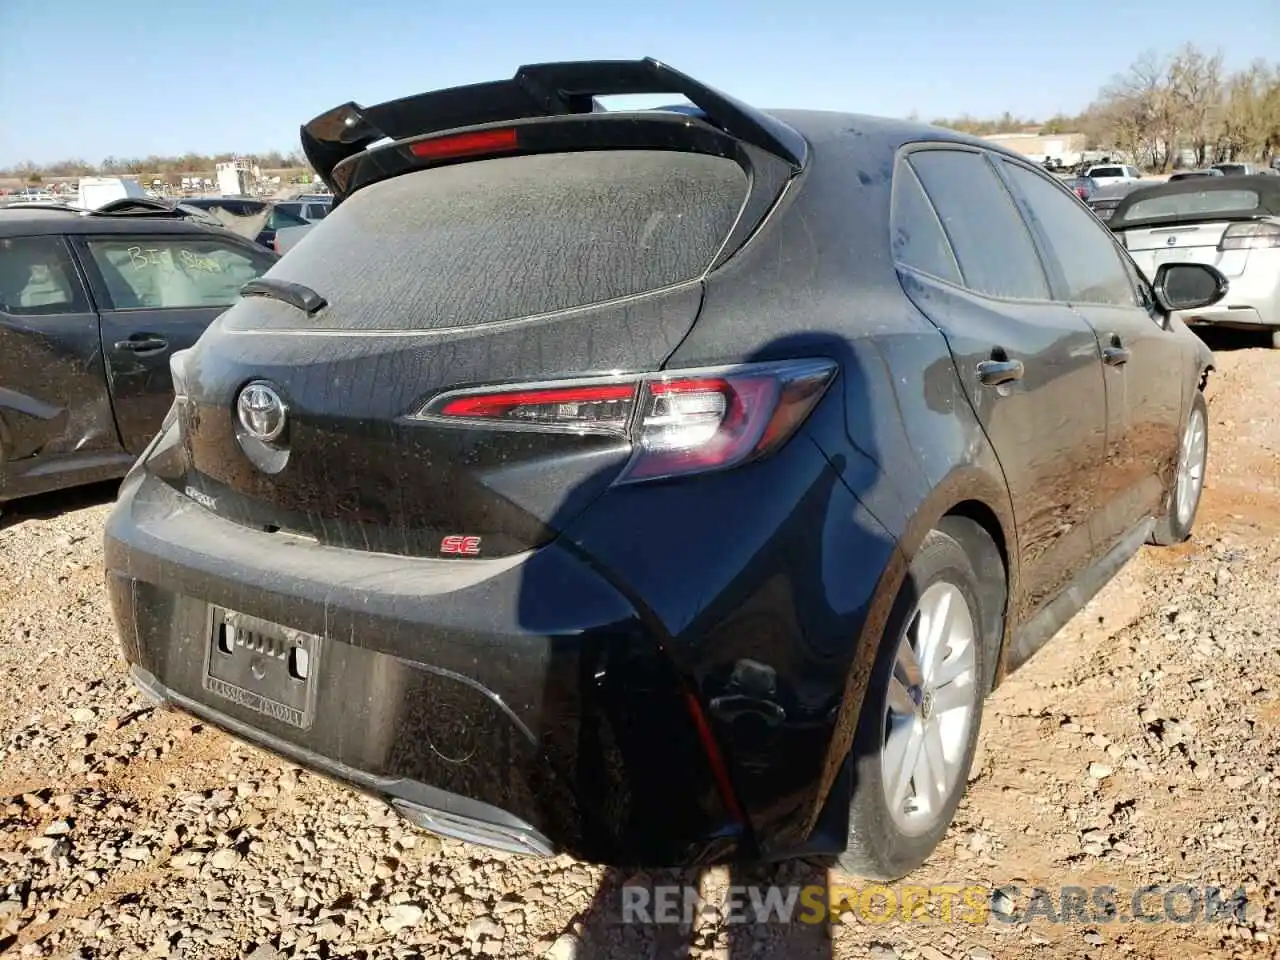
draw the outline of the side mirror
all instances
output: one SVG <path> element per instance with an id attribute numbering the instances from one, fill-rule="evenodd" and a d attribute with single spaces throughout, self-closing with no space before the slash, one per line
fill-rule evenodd
<path id="1" fill-rule="evenodd" d="M 1167 312 L 1171 312 L 1208 307 L 1220 301 L 1226 295 L 1229 285 L 1227 278 L 1218 270 L 1211 265 L 1189 262 L 1174 262 L 1160 265 L 1152 282 L 1153 291 L 1160 306 Z"/>

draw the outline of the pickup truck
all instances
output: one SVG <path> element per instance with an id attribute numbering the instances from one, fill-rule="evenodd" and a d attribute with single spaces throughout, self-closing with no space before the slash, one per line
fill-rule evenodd
<path id="1" fill-rule="evenodd" d="M 59 488 L 121 477 L 156 434 L 173 401 L 169 356 L 192 345 L 207 326 L 237 297 L 243 284 L 267 271 L 278 257 L 249 238 L 182 218 L 96 213 L 26 205 L 0 209 L 0 502 Z"/>

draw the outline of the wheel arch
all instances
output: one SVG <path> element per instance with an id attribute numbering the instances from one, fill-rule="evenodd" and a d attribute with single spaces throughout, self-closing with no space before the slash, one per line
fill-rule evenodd
<path id="1" fill-rule="evenodd" d="M 1017 617 L 1018 573 L 1016 529 L 1009 492 L 1002 479 L 973 465 L 956 468 L 936 487 L 898 532 L 897 544 L 873 594 L 846 681 L 818 795 L 821 800 L 811 811 L 808 831 L 848 808 L 852 747 L 869 680 L 895 600 L 905 580 L 911 562 L 930 530 L 940 529 L 959 540 L 974 559 L 980 578 L 989 573 L 996 581 L 988 595 L 994 602 L 983 609 L 999 641 L 987 685 L 992 689 L 1006 676 L 1005 656 Z"/>
<path id="2" fill-rule="evenodd" d="M 998 639 L 989 651 L 989 671 L 985 681 L 988 692 L 992 691 L 1005 674 L 1001 666 L 1005 640 L 1005 624 L 1008 618 L 1009 584 L 1009 547 L 1005 532 L 996 513 L 980 500 L 966 500 L 953 506 L 938 521 L 937 528 L 957 541 L 971 559 L 978 577 L 984 636 Z"/>

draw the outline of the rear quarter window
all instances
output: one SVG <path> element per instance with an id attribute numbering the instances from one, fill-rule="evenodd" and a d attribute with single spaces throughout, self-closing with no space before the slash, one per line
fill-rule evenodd
<path id="1" fill-rule="evenodd" d="M 489 159 L 406 174 L 359 190 L 311 229 L 306 243 L 295 248 L 272 269 L 270 276 L 311 286 L 331 304 L 315 317 L 299 319 L 242 302 L 225 317 L 230 327 L 297 323 L 351 329 L 441 329 L 523 318 L 617 299 L 697 279 L 708 267 L 733 226 L 748 192 L 746 176 L 736 163 L 722 158 L 681 152 L 636 150 L 575 153 Z"/>
<path id="2" fill-rule="evenodd" d="M 892 250 L 898 262 L 910 268 L 955 284 L 962 283 L 959 269 L 938 217 L 914 173 L 904 162 L 898 166 L 893 187 L 892 222 Z"/>
<path id="3" fill-rule="evenodd" d="M 82 286 L 63 240 L 56 236 L 6 238 L 0 241 L 0 312 L 18 315 L 48 316 L 87 312 L 88 304 Z"/>

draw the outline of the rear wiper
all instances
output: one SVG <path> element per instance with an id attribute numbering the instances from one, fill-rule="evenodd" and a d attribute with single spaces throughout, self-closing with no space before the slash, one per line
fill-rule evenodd
<path id="1" fill-rule="evenodd" d="M 259 278 L 247 282 L 240 290 L 241 296 L 262 296 L 281 301 L 305 312 L 308 316 L 313 315 L 327 305 L 327 300 L 311 288 L 301 284 L 274 278 Z"/>

